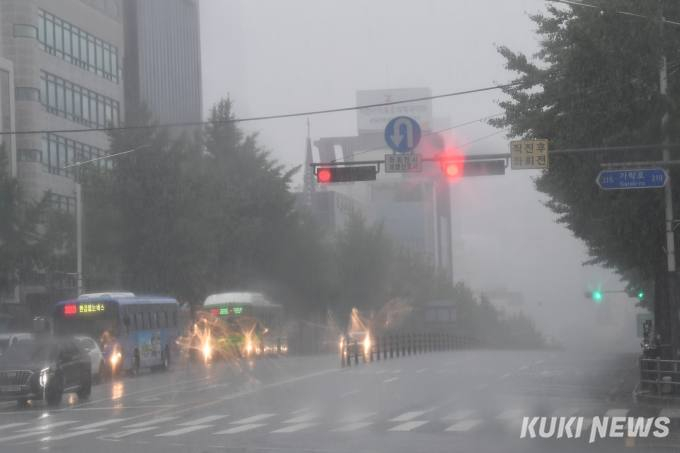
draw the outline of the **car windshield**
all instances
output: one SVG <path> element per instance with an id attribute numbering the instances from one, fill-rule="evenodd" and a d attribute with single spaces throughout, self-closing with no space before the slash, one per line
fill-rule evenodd
<path id="1" fill-rule="evenodd" d="M 46 341 L 24 340 L 17 340 L 4 352 L 3 359 L 10 361 L 24 361 L 29 362 L 49 359 L 53 359 L 56 355 L 57 347 L 51 342 Z"/>

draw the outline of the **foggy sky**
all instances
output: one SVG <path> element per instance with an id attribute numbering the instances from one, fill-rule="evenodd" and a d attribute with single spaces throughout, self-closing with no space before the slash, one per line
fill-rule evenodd
<path id="1" fill-rule="evenodd" d="M 495 46 L 502 45 L 531 54 L 539 47 L 529 15 L 545 9 L 543 0 L 422 0 L 418 1 L 376 0 L 201 0 L 204 100 L 205 109 L 227 95 L 235 102 L 235 116 L 267 115 L 354 105 L 356 90 L 429 86 L 434 94 L 477 88 L 509 81 L 514 76 L 506 70 Z M 604 270 L 580 265 L 587 259 L 584 245 L 562 226 L 555 224 L 555 217 L 540 202 L 546 199 L 534 190 L 531 171 L 515 171 L 505 176 L 464 180 L 454 187 L 454 211 L 465 249 L 453 252 L 465 259 L 453 270 L 457 278 L 465 278 L 476 289 L 503 288 L 524 293 L 527 310 L 545 332 L 562 337 L 593 338 L 605 346 L 614 340 L 635 348 L 632 299 L 613 296 L 608 298 L 614 311 L 605 327 L 594 327 L 598 308 L 584 298 L 584 291 L 599 285 L 610 290 L 624 287 L 615 276 Z M 260 140 L 278 160 L 290 167 L 303 163 L 306 122 L 305 117 L 249 123 L 244 128 L 260 133 Z M 495 101 L 501 98 L 500 92 L 488 92 L 433 101 L 433 115 L 444 127 L 501 112 Z M 356 112 L 311 116 L 311 137 L 356 135 Z M 481 122 L 455 130 L 452 139 L 459 145 L 494 132 L 494 128 Z M 470 146 L 469 153 L 507 153 L 507 139 L 501 134 Z"/>

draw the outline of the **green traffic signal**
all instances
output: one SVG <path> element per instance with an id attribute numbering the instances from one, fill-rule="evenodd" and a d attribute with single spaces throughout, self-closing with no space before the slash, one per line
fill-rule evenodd
<path id="1" fill-rule="evenodd" d="M 644 300 L 645 295 L 644 291 L 640 290 L 639 292 L 638 290 L 637 296 L 638 300 L 642 301 L 643 300 Z"/>
<path id="2" fill-rule="evenodd" d="M 600 290 L 596 290 L 591 293 L 592 300 L 599 303 L 600 302 L 603 300 L 603 294 Z"/>

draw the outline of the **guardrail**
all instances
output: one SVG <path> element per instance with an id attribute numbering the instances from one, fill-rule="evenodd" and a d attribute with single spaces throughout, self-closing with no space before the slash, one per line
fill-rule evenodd
<path id="1" fill-rule="evenodd" d="M 680 377 L 680 360 L 672 360 L 656 358 L 640 357 L 640 382 L 641 390 L 653 392 L 658 395 L 665 394 L 680 394 Z"/>
<path id="2" fill-rule="evenodd" d="M 340 344 L 340 358 L 342 367 L 355 365 L 359 365 L 360 361 L 365 363 L 439 351 L 446 351 L 466 348 L 475 345 L 475 341 L 467 337 L 444 333 L 403 333 L 399 334 L 387 334 L 379 336 L 371 337 L 369 341 L 344 338 Z"/>

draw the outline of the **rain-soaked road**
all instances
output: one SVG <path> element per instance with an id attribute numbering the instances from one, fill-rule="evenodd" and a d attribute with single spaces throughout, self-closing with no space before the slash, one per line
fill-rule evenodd
<path id="1" fill-rule="evenodd" d="M 176 364 L 171 372 L 146 374 L 96 386 L 89 402 L 66 397 L 59 410 L 51 410 L 39 404 L 22 410 L 9 405 L 0 406 L 0 452 L 65 452 L 299 452 L 350 453 L 373 452 L 458 452 L 621 451 L 625 446 L 636 451 L 661 451 L 662 447 L 677 448 L 680 426 L 673 423 L 670 439 L 640 440 L 611 439 L 588 444 L 587 439 L 533 440 L 519 439 L 522 416 L 540 415 L 593 415 L 618 414 L 656 416 L 664 409 L 633 403 L 630 393 L 630 379 L 636 366 L 634 356 L 615 356 L 604 359 L 590 355 L 550 351 L 453 351 L 407 357 L 341 369 L 335 356 L 264 359 L 250 363 L 217 365 L 209 368 Z"/>

